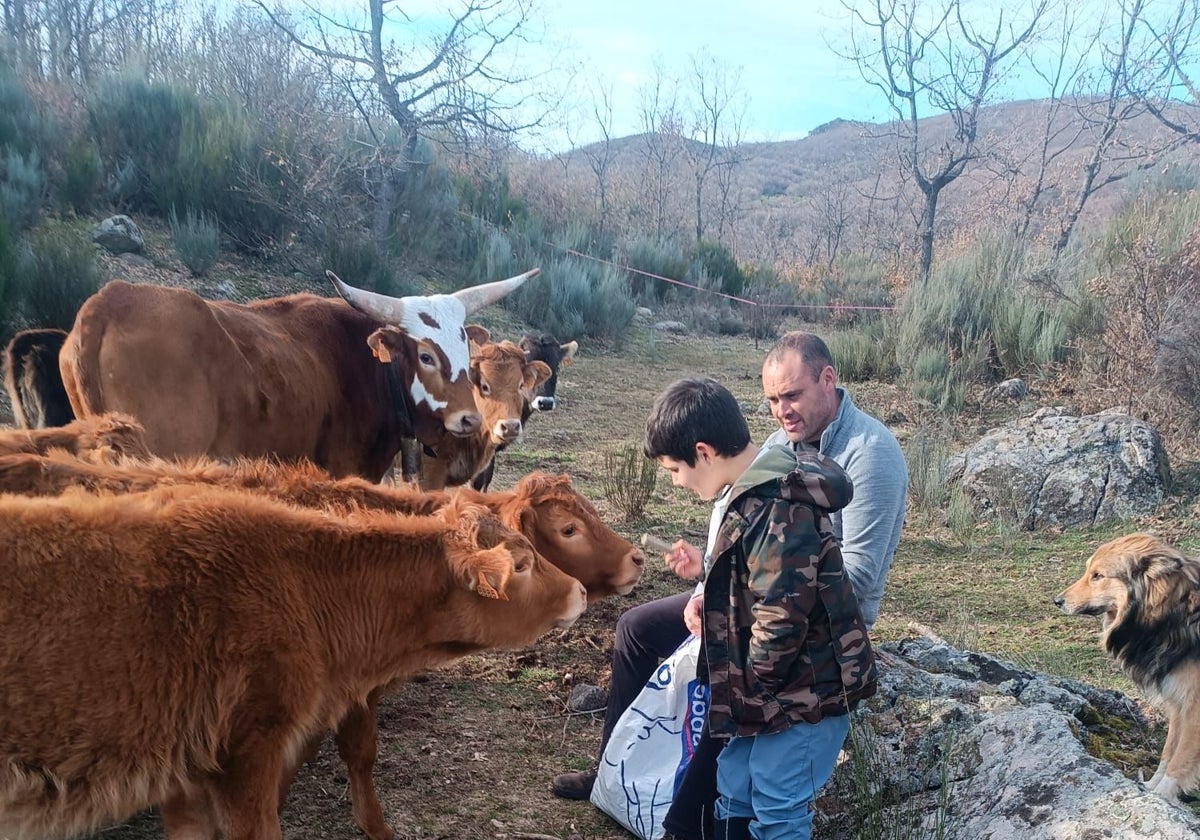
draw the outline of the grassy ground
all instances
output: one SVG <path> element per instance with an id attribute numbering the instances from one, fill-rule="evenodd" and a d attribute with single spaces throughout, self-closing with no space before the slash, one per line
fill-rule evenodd
<path id="1" fill-rule="evenodd" d="M 377 781 L 384 806 L 400 838 L 556 838 L 580 840 L 616 840 L 629 836 L 588 804 L 554 800 L 547 787 L 555 772 L 592 765 L 601 725 L 595 716 L 568 714 L 565 703 L 573 683 L 606 684 L 612 629 L 622 609 L 684 588 L 653 558 L 636 593 L 600 602 L 567 634 L 547 638 L 527 650 L 473 656 L 404 687 L 383 706 Z M 1141 524 L 1178 540 L 1194 526 L 1197 513 L 1189 495 L 1176 499 L 1159 520 L 1064 533 L 1027 533 L 988 525 L 955 537 L 936 515 L 910 514 L 876 628 L 880 640 L 896 639 L 924 628 L 964 647 L 1006 657 L 1020 664 L 1130 690 L 1097 647 L 1098 621 L 1059 615 L 1051 598 L 1079 575 L 1094 546 Z M 496 485 L 504 488 L 532 469 L 567 473 L 617 530 L 634 539 L 644 531 L 703 544 L 709 505 L 672 489 L 664 479 L 641 517 L 627 522 L 603 497 L 604 454 L 640 441 L 645 417 L 655 396 L 674 378 L 710 374 L 724 383 L 750 408 L 752 431 L 759 440 L 775 427 L 769 416 L 756 414 L 761 398 L 759 371 L 765 350 L 748 339 L 662 337 L 641 328 L 616 352 L 582 346 L 574 364 L 561 372 L 557 410 L 531 420 L 524 441 L 502 455 Z M 358 838 L 350 819 L 345 774 L 329 745 L 300 775 L 284 809 L 285 838 Z M 850 386 L 857 403 L 890 422 L 903 442 L 914 430 L 918 413 L 896 386 L 871 383 Z M 156 817 L 150 813 L 100 835 L 109 840 L 141 840 L 162 837 Z M 976 434 L 1003 414 L 970 417 L 966 434 Z M 497 321 L 494 336 L 516 338 Z M 1177 473 L 1188 475 L 1189 466 L 1176 464 Z"/>

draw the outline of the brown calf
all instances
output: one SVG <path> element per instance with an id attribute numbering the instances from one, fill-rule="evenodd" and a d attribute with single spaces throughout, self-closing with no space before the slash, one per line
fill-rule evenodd
<path id="1" fill-rule="evenodd" d="M 465 436 L 442 435 L 441 441 L 425 452 L 420 469 L 420 487 L 433 491 L 466 484 L 489 464 L 498 446 L 508 445 L 517 440 L 522 432 L 523 410 L 541 385 L 551 374 L 549 366 L 540 361 L 528 361 L 522 349 L 508 340 L 472 346 L 471 375 L 475 390 L 476 405 L 483 418 L 479 431 Z"/>
<path id="2" fill-rule="evenodd" d="M 81 833 L 157 804 L 168 838 L 280 839 L 280 785 L 315 738 L 365 707 L 381 686 L 482 648 L 525 646 L 552 627 L 568 627 L 586 607 L 580 584 L 540 559 L 524 537 L 504 527 L 484 507 L 452 501 L 436 516 L 412 517 L 361 510 L 341 518 L 285 505 L 264 496 L 193 484 L 112 498 L 71 492 L 58 499 L 0 497 L 0 697 L 0 836 L 21 840 Z"/>
<path id="3" fill-rule="evenodd" d="M 160 460 L 117 467 L 86 464 L 61 455 L 0 457 L 0 492 L 55 494 L 76 486 L 94 491 L 123 493 L 173 485 L 213 484 L 253 491 L 309 507 L 344 510 L 361 508 L 408 514 L 430 514 L 451 504 L 455 498 L 487 505 L 505 525 L 524 534 L 547 560 L 583 582 L 589 602 L 605 595 L 630 593 L 638 579 L 645 561 L 644 553 L 603 524 L 592 505 L 571 486 L 568 477 L 533 473 L 522 480 L 512 491 L 483 494 L 463 488 L 454 494 L 419 492 L 407 487 L 387 487 L 356 479 L 335 480 L 311 465 L 280 466 L 261 461 L 242 460 L 228 465 L 202 460 L 183 465 Z M 353 706 L 336 726 L 336 744 L 347 766 L 355 821 L 371 840 L 389 840 L 395 835 L 387 824 L 372 781 L 377 743 L 377 708 L 390 686 L 381 686 L 361 703 Z M 297 761 L 285 776 L 285 789 L 302 762 Z M 319 738 L 310 743 L 309 755 L 319 746 Z"/>
<path id="4" fill-rule="evenodd" d="M 0 455 L 13 455 L 21 453 L 44 454 L 54 448 L 63 449 L 81 459 L 94 463 L 115 463 L 129 458 L 146 459 L 150 457 L 143 427 L 130 416 L 118 413 L 109 413 L 73 420 L 62 427 L 0 431 Z"/>

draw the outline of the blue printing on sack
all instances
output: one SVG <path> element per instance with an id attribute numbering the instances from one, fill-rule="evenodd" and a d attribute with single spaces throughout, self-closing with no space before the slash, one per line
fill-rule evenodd
<path id="1" fill-rule="evenodd" d="M 675 773 L 673 788 L 677 791 L 687 767 L 693 756 L 700 740 L 709 703 L 709 686 L 695 678 L 687 683 L 687 707 L 680 732 L 682 742 L 681 747 L 681 758 Z"/>

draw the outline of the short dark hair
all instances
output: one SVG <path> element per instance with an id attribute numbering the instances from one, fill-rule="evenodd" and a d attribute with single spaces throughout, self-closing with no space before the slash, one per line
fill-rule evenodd
<path id="1" fill-rule="evenodd" d="M 655 402 L 647 421 L 644 448 L 645 457 L 655 460 L 665 456 L 693 467 L 696 461 L 696 445 L 702 442 L 712 446 L 718 455 L 730 457 L 741 453 L 751 442 L 749 428 L 736 398 L 722 385 L 712 378 L 690 378 L 678 380 L 667 387 Z"/>
<path id="2" fill-rule="evenodd" d="M 827 344 L 817 334 L 798 330 L 788 332 L 781 336 L 768 352 L 764 360 L 764 366 L 768 363 L 778 363 L 786 353 L 795 353 L 802 359 L 804 364 L 816 379 L 827 365 L 837 371 Z"/>

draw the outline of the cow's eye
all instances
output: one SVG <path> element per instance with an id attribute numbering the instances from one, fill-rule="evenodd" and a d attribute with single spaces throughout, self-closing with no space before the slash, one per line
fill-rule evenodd
<path id="1" fill-rule="evenodd" d="M 515 561 L 514 566 L 514 571 L 519 574 L 527 571 L 531 568 L 531 563 L 529 559 L 525 557 L 523 557 Z"/>
<path id="2" fill-rule="evenodd" d="M 427 352 L 423 352 L 419 354 L 419 359 L 422 364 L 428 366 L 434 366 L 434 360 L 433 355 Z"/>
<path id="3" fill-rule="evenodd" d="M 570 525 L 563 528 L 561 532 L 563 536 L 568 537 L 574 536 L 578 531 L 577 527 L 573 525 Z"/>
<path id="4" fill-rule="evenodd" d="M 481 381 L 479 384 L 479 388 L 480 392 L 483 396 L 490 396 L 491 390 L 489 385 L 485 382 Z"/>

